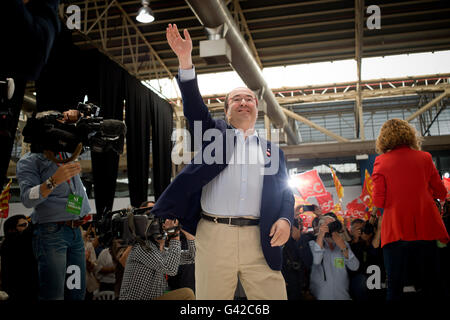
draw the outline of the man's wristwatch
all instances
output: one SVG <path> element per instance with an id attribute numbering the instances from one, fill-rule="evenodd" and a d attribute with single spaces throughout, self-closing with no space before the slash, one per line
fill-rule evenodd
<path id="1" fill-rule="evenodd" d="M 51 177 L 49 177 L 45 182 L 46 186 L 49 190 L 53 190 L 57 186 L 53 178 Z"/>

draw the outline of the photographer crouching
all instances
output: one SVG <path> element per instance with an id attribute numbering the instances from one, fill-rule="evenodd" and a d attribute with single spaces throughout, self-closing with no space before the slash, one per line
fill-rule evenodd
<path id="1" fill-rule="evenodd" d="M 367 272 L 369 266 L 379 266 L 381 273 L 381 283 L 385 283 L 385 274 L 382 250 L 380 246 L 382 216 L 378 217 L 376 214 L 377 208 L 374 208 L 369 219 L 365 221 L 361 219 L 356 219 L 351 222 L 351 235 L 352 239 L 350 243 L 350 247 L 360 262 L 359 268 L 355 271 L 349 271 L 350 279 L 350 293 L 353 300 L 361 301 L 385 300 L 385 292 L 380 290 L 369 290 L 367 284 L 367 280 L 369 276 Z"/>
<path id="2" fill-rule="evenodd" d="M 119 300 L 195 300 L 194 292 L 189 288 L 182 288 L 170 291 L 166 276 L 173 276 L 177 274 L 179 265 L 194 263 L 195 255 L 195 245 L 194 236 L 180 228 L 177 220 L 165 220 L 164 222 L 155 216 L 147 229 L 148 236 L 145 241 L 140 241 L 133 246 L 127 260 L 123 277 Z M 188 250 L 181 250 L 180 232 L 183 232 L 186 237 L 188 245 Z M 168 240 L 168 248 L 164 247 Z"/>
<path id="3" fill-rule="evenodd" d="M 84 243 L 79 226 L 83 224 L 83 219 L 91 210 L 85 190 L 80 177 L 81 167 L 79 162 L 56 163 L 50 160 L 44 152 L 49 150 L 40 150 L 33 140 L 31 146 L 31 151 L 22 156 L 17 165 L 16 173 L 20 188 L 22 202 L 25 207 L 34 209 L 31 216 L 34 225 L 33 240 L 33 250 L 38 264 L 39 286 L 39 300 L 84 300 L 86 271 Z M 76 109 L 63 112 L 60 123 L 69 123 L 77 120 L 79 113 Z M 66 286 L 66 273 L 72 265 L 72 273 L 79 276 L 70 287 Z M 59 160 L 63 161 L 69 157 L 66 152 L 59 152 L 55 157 Z M 48 113 L 36 114 L 36 118 L 45 117 Z"/>

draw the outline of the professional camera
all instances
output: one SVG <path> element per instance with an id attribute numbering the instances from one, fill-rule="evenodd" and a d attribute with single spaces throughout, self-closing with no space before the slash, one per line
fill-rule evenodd
<path id="1" fill-rule="evenodd" d="M 84 146 L 82 152 L 89 147 L 92 151 L 100 153 L 112 150 L 118 154 L 123 153 L 124 139 L 126 131 L 126 126 L 122 121 L 110 119 L 105 120 L 98 116 L 100 108 L 92 104 L 79 103 L 77 109 L 80 113 L 80 118 L 74 123 L 67 123 L 63 121 L 63 116 L 60 112 L 54 111 L 50 111 L 34 114 L 32 118 L 28 119 L 27 123 L 23 130 L 24 141 L 31 144 L 31 152 L 38 152 L 49 151 L 56 152 L 67 152 L 74 153 L 80 143 Z"/>
<path id="2" fill-rule="evenodd" d="M 368 222 L 370 221 L 366 221 L 364 225 L 361 230 L 362 233 L 369 235 L 374 233 L 374 226 L 370 223 Z"/>
<path id="3" fill-rule="evenodd" d="M 125 244 L 132 245 L 136 243 L 142 243 L 146 240 L 165 240 L 177 235 L 179 230 L 179 226 L 168 229 L 164 229 L 163 226 L 165 219 L 157 217 L 150 213 L 150 208 L 129 208 L 114 211 L 110 211 L 104 214 L 102 219 L 98 224 L 98 233 L 103 234 L 110 235 L 111 241 L 114 239 L 121 239 Z"/>
<path id="4" fill-rule="evenodd" d="M 338 232 L 342 229 L 342 225 L 340 221 L 338 220 L 336 220 L 328 224 L 329 232 L 331 235 L 334 232 Z"/>
<path id="5" fill-rule="evenodd" d="M 338 232 L 342 229 L 342 225 L 340 221 L 336 217 L 334 221 L 329 223 L 327 226 L 328 226 L 329 232 L 328 231 L 325 235 L 325 237 L 331 237 L 332 233 L 334 232 Z M 322 216 L 319 221 L 319 228 L 324 222 L 325 224 L 325 216 Z"/>

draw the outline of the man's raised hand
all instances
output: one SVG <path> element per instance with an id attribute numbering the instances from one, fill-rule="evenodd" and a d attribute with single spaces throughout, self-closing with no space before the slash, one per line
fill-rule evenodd
<path id="1" fill-rule="evenodd" d="M 192 41 L 188 31 L 185 28 L 183 32 L 184 36 L 184 40 L 181 36 L 176 25 L 169 24 L 166 30 L 166 37 L 169 45 L 178 58 L 181 69 L 192 69 Z"/>

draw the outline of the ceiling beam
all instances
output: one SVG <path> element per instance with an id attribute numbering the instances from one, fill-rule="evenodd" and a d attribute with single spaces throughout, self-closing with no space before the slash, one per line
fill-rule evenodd
<path id="1" fill-rule="evenodd" d="M 294 112 L 289 110 L 284 107 L 281 107 L 282 111 L 289 117 L 290 117 L 307 125 L 317 130 L 334 139 L 340 142 L 348 142 L 351 141 L 338 135 L 320 126 L 306 118 Z"/>
<path id="2" fill-rule="evenodd" d="M 356 98 L 355 109 L 355 123 L 356 137 L 362 139 L 360 140 L 365 140 L 364 128 L 363 113 L 362 105 L 361 74 L 362 44 L 363 46 L 363 34 L 364 0 L 355 0 L 355 57 L 357 68 Z"/>
<path id="3" fill-rule="evenodd" d="M 444 92 L 432 100 L 424 106 L 422 107 L 414 113 L 407 118 L 406 121 L 410 122 L 411 121 L 432 107 L 440 101 L 445 98 L 450 96 L 450 88 L 447 88 Z"/>
<path id="4" fill-rule="evenodd" d="M 280 147 L 283 151 L 287 160 L 294 158 L 306 159 L 321 158 L 332 158 L 348 156 L 355 156 L 359 154 L 376 154 L 375 147 L 375 140 L 366 140 L 364 141 L 352 141 L 344 143 L 340 142 L 316 143 L 311 143 L 288 146 L 282 146 Z M 424 137 L 424 140 L 422 144 L 422 149 L 426 151 L 441 150 L 450 150 L 450 135 L 442 135 L 440 136 L 430 136 Z"/>
<path id="5" fill-rule="evenodd" d="M 239 0 L 234 0 L 233 4 L 236 11 L 240 18 L 239 23 L 243 26 L 244 30 L 248 37 L 248 41 L 247 41 L 255 59 L 260 69 L 263 69 L 263 65 L 261 61 L 251 33 L 249 29 L 247 24 L 246 19 L 242 11 L 242 9 L 239 3 Z"/>

